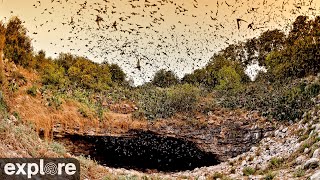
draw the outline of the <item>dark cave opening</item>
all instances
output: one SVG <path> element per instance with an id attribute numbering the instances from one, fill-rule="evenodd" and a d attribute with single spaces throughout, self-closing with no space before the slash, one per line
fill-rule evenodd
<path id="1" fill-rule="evenodd" d="M 188 170 L 193 170 L 194 168 L 215 165 L 219 163 L 216 155 L 202 151 L 192 142 L 172 137 L 166 137 L 158 135 L 152 132 L 136 132 L 134 135 L 118 137 L 110 136 L 88 136 L 70 135 L 65 137 L 64 142 L 70 143 L 66 146 L 76 155 L 86 155 L 96 160 L 101 164 L 109 167 L 120 168 L 133 169 L 141 171 L 154 170 L 166 172 L 172 172 Z"/>

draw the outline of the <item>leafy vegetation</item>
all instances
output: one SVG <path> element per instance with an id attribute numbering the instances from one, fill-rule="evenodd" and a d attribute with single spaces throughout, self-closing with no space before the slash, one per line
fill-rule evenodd
<path id="1" fill-rule="evenodd" d="M 281 84 L 271 86 L 263 83 L 256 82 L 249 85 L 243 90 L 235 94 L 231 94 L 227 92 L 222 92 L 224 93 L 220 96 L 223 97 L 221 104 L 223 107 L 235 109 L 238 108 L 244 108 L 248 110 L 254 110 L 260 112 L 262 116 L 269 117 L 270 119 L 285 120 L 293 120 L 301 118 L 305 110 L 311 107 L 314 103 L 312 100 L 312 98 L 318 95 L 320 91 L 320 86 L 319 82 L 306 83 L 304 82 L 296 82 L 288 83 L 284 85 L 279 85 Z"/>
<path id="2" fill-rule="evenodd" d="M 167 71 L 163 69 L 162 69 L 157 72 L 156 72 L 152 81 L 152 84 L 156 86 L 164 88 L 166 87 L 170 87 L 170 86 L 178 84 L 179 81 L 178 78 L 173 71 Z"/>
<path id="3" fill-rule="evenodd" d="M 187 84 L 182 85 L 178 85 L 167 88 L 156 88 L 152 87 L 146 88 L 141 88 L 137 94 L 137 102 L 145 116 L 149 119 L 166 118 L 170 117 L 176 113 L 180 112 L 181 113 L 189 113 L 193 112 L 196 108 L 196 104 L 200 96 L 200 89 L 194 86 Z"/>
<path id="4" fill-rule="evenodd" d="M 27 35 L 27 30 L 23 25 L 21 20 L 17 17 L 12 17 L 6 26 L 5 37 L 5 42 L 4 53 L 5 57 L 14 61 L 15 63 L 26 67 L 30 65 L 32 61 L 32 54 L 33 48 L 32 50 L 31 40 Z"/>
<path id="5" fill-rule="evenodd" d="M 257 111 L 263 116 L 278 120 L 294 120 L 301 117 L 303 112 L 315 103 L 311 100 L 320 93 L 320 84 L 319 80 L 310 81 L 306 79 L 310 75 L 314 76 L 320 72 L 320 37 L 320 17 L 310 20 L 305 16 L 299 16 L 292 25 L 292 29 L 287 35 L 279 30 L 269 30 L 263 33 L 258 37 L 230 45 L 213 56 L 205 67 L 186 75 L 180 80 L 173 71 L 161 69 L 156 72 L 151 82 L 139 87 L 130 87 L 126 75 L 119 65 L 106 62 L 100 63 L 95 63 L 86 58 L 62 52 L 56 59 L 46 57 L 45 51 L 34 52 L 26 29 L 19 18 L 15 17 L 11 18 L 7 24 L 0 23 L 0 53 L 4 51 L 4 57 L 19 65 L 39 71 L 44 88 L 39 86 L 39 90 L 44 89 L 52 91 L 51 95 L 46 97 L 49 104 L 59 109 L 64 98 L 73 99 L 82 103 L 87 107 L 78 110 L 85 116 L 91 114 L 85 110 L 94 111 L 101 119 L 106 108 L 102 106 L 103 101 L 114 103 L 127 100 L 135 102 L 139 109 L 133 114 L 140 119 L 146 118 L 150 120 L 170 117 L 178 113 L 183 114 L 191 114 L 195 112 L 207 113 L 215 108 L 244 109 L 252 111 Z M 266 68 L 267 72 L 260 72 L 255 81 L 251 82 L 245 71 L 249 64 L 258 64 Z M 18 91 L 20 85 L 12 81 L 7 84 L 12 92 Z M 36 95 L 36 88 L 32 87 L 26 91 L 31 95 Z M 215 98 L 208 98 L 211 102 L 200 102 L 199 99 L 206 96 Z M 0 80 L 4 82 L 3 73 L 0 73 Z M 3 72 L 3 68 L 0 62 L 0 71 Z M 92 97 L 105 97 L 98 100 Z"/>

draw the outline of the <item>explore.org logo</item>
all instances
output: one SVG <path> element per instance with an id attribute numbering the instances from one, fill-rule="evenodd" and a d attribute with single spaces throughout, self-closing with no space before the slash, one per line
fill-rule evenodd
<path id="1" fill-rule="evenodd" d="M 4 159 L 0 159 L 0 179 L 4 179 L 8 180 L 15 179 L 13 180 L 28 179 L 43 179 L 48 180 L 52 179 L 67 180 L 80 180 L 80 166 L 78 160 L 70 158 L 13 158 L 11 159 L 8 158 Z"/>

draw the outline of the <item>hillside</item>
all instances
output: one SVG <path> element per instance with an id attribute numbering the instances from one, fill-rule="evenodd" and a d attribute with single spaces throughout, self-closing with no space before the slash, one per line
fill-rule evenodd
<path id="1" fill-rule="evenodd" d="M 229 159 L 218 165 L 208 167 L 196 168 L 195 170 L 172 173 L 153 172 L 152 174 L 148 173 L 143 173 L 133 170 L 116 169 L 103 167 L 94 162 L 83 157 L 74 156 L 59 143 L 55 141 L 49 141 L 42 139 L 38 136 L 40 131 L 45 131 L 45 128 L 53 127 L 55 123 L 59 124 L 66 120 L 69 129 L 68 134 L 74 133 L 81 134 L 87 134 L 91 131 L 99 126 L 97 124 L 93 126 L 88 125 L 82 129 L 70 131 L 71 127 L 77 126 L 80 120 L 85 120 L 77 109 L 76 103 L 72 104 L 65 103 L 68 111 L 57 110 L 53 111 L 45 104 L 40 102 L 44 100 L 38 91 L 36 96 L 29 95 L 27 90 L 33 85 L 38 86 L 42 85 L 37 83 L 37 74 L 16 66 L 7 64 L 6 67 L 10 67 L 23 75 L 28 83 L 23 84 L 15 93 L 9 94 L 5 94 L 5 97 L 14 99 L 7 104 L 8 113 L 4 112 L 5 116 L 1 123 L 1 157 L 75 157 L 79 159 L 82 165 L 82 178 L 97 179 L 116 179 L 120 178 L 139 179 L 167 178 L 188 179 L 198 178 L 199 179 L 211 178 L 216 179 L 261 179 L 265 178 L 284 179 L 299 179 L 312 176 L 315 179 L 319 178 L 318 173 L 319 154 L 318 149 L 319 145 L 318 134 L 319 128 L 318 113 L 320 105 L 317 97 L 313 100 L 318 103 L 311 109 L 305 112 L 302 119 L 296 123 L 277 125 L 273 124 L 274 129 L 264 133 L 263 138 L 257 145 L 251 147 L 248 152 Z M 142 123 L 140 119 L 137 123 L 132 122 L 125 125 L 118 125 L 116 131 L 111 131 L 114 136 L 116 134 L 121 135 L 131 129 L 149 129 L 158 128 L 154 131 L 163 131 L 164 136 L 170 134 L 162 128 L 169 128 L 171 124 L 174 128 L 183 127 L 183 121 L 173 120 L 156 121 L 158 122 L 151 125 L 146 122 Z M 238 123 L 242 115 L 245 123 L 251 123 L 244 117 L 249 115 L 243 112 L 232 117 L 231 112 L 215 112 L 210 122 L 214 123 L 223 124 L 225 118 L 233 123 L 236 118 Z M 122 113 L 109 112 L 114 118 L 118 119 L 129 118 L 126 122 L 130 122 L 131 118 Z M 55 115 L 59 114 L 59 121 L 52 121 L 52 119 L 45 119 L 46 116 L 41 117 L 41 113 Z M 308 79 L 316 82 L 319 81 L 319 77 L 309 77 Z M 31 117 L 41 118 L 42 122 L 40 123 Z M 30 108 L 34 109 L 34 115 L 31 114 Z M 6 78 L 10 79 L 10 71 L 6 71 L 9 76 Z M 261 125 L 266 123 L 262 117 Z M 31 105 L 25 102 L 25 101 L 32 102 Z M 74 121 L 68 120 L 71 116 Z M 18 100 L 24 97 L 26 100 Z M 180 134 L 184 130 L 178 130 Z M 225 130 L 220 132 L 225 134 Z"/>

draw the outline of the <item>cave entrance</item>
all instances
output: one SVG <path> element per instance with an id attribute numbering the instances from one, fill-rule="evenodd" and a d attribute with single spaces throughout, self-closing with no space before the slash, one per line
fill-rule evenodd
<path id="1" fill-rule="evenodd" d="M 149 132 L 139 132 L 132 135 L 123 137 L 103 136 L 86 136 L 72 135 L 65 137 L 64 141 L 71 152 L 77 155 L 87 155 L 96 160 L 101 164 L 110 167 L 132 169 L 143 171 L 150 170 L 154 170 L 168 172 L 174 172 L 178 171 L 191 170 L 198 167 L 209 166 L 218 164 L 219 162 L 216 155 L 202 151 L 192 142 L 170 137 L 165 137 Z"/>

